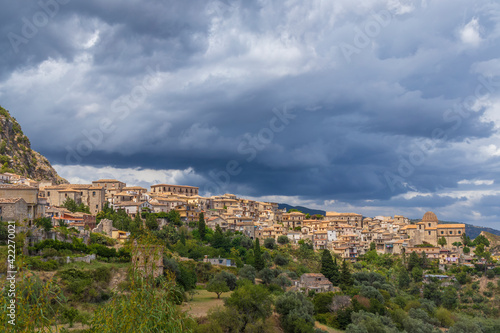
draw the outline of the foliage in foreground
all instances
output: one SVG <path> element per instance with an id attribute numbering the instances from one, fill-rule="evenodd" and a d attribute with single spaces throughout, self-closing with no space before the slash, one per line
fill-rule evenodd
<path id="1" fill-rule="evenodd" d="M 91 328 L 89 332 L 101 333 L 122 332 L 192 332 L 194 325 L 194 321 L 181 311 L 174 301 L 178 292 L 174 285 L 172 276 L 165 278 L 161 277 L 155 282 L 142 280 L 137 278 L 134 282 L 129 295 L 124 295 L 115 297 L 108 303 L 96 311 L 95 315 L 91 322 Z"/>

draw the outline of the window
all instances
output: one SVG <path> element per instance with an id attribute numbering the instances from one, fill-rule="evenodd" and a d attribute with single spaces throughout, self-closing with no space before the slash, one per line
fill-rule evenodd
<path id="1" fill-rule="evenodd" d="M 441 234 L 444 234 L 444 231 L 441 231 Z"/>
<path id="2" fill-rule="evenodd" d="M 454 232 L 450 231 L 449 230 L 449 234 L 452 234 Z"/>
<path id="3" fill-rule="evenodd" d="M 51 191 L 47 192 L 47 196 L 50 197 L 50 192 Z"/>
<path id="4" fill-rule="evenodd" d="M 431 223 L 428 223 L 428 226 L 431 227 Z"/>
<path id="5" fill-rule="evenodd" d="M 431 235 L 431 231 L 428 231 L 428 235 Z"/>
<path id="6" fill-rule="evenodd" d="M 96 195 L 96 192 L 94 190 L 92 194 L 95 198 Z"/>
<path id="7" fill-rule="evenodd" d="M 458 231 L 458 234 L 461 234 L 461 231 Z"/>

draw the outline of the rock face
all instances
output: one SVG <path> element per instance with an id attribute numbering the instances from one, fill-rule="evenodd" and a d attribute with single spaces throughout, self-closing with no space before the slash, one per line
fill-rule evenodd
<path id="1" fill-rule="evenodd" d="M 46 158 L 39 153 L 31 149 L 30 142 L 27 136 L 25 136 L 18 122 L 9 113 L 9 112 L 0 106 L 0 161 L 1 173 L 10 172 L 30 178 L 38 181 L 49 180 L 56 184 L 60 184 L 69 183 L 65 179 L 60 177 Z"/>

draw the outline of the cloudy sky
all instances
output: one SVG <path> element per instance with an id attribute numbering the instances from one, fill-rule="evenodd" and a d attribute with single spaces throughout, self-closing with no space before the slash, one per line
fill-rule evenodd
<path id="1" fill-rule="evenodd" d="M 43 0 L 29 2 L 7 1 L 2 4 L 0 50 L 0 103 L 20 121 L 34 148 L 49 158 L 61 175 L 73 182 L 87 182 L 99 178 L 118 178 L 130 184 L 146 186 L 160 182 L 196 185 L 206 194 L 235 193 L 243 196 L 337 211 L 356 211 L 369 216 L 402 214 L 417 219 L 430 209 L 440 218 L 500 228 L 500 3 L 493 1 L 449 0 L 278 1 L 262 0 L 171 1 L 119 0 L 96 1 Z"/>

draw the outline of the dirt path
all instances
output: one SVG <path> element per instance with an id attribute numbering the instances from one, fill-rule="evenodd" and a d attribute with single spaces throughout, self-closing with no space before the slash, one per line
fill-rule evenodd
<path id="1" fill-rule="evenodd" d="M 316 321 L 315 323 L 315 327 L 323 330 L 329 333 L 343 333 L 344 331 L 337 330 L 335 329 L 322 324 Z"/>
<path id="2" fill-rule="evenodd" d="M 127 277 L 127 268 L 118 268 L 117 270 L 113 272 L 113 275 L 109 285 L 110 290 L 114 290 L 115 292 L 118 288 L 118 285 L 122 282 L 126 281 Z"/>

